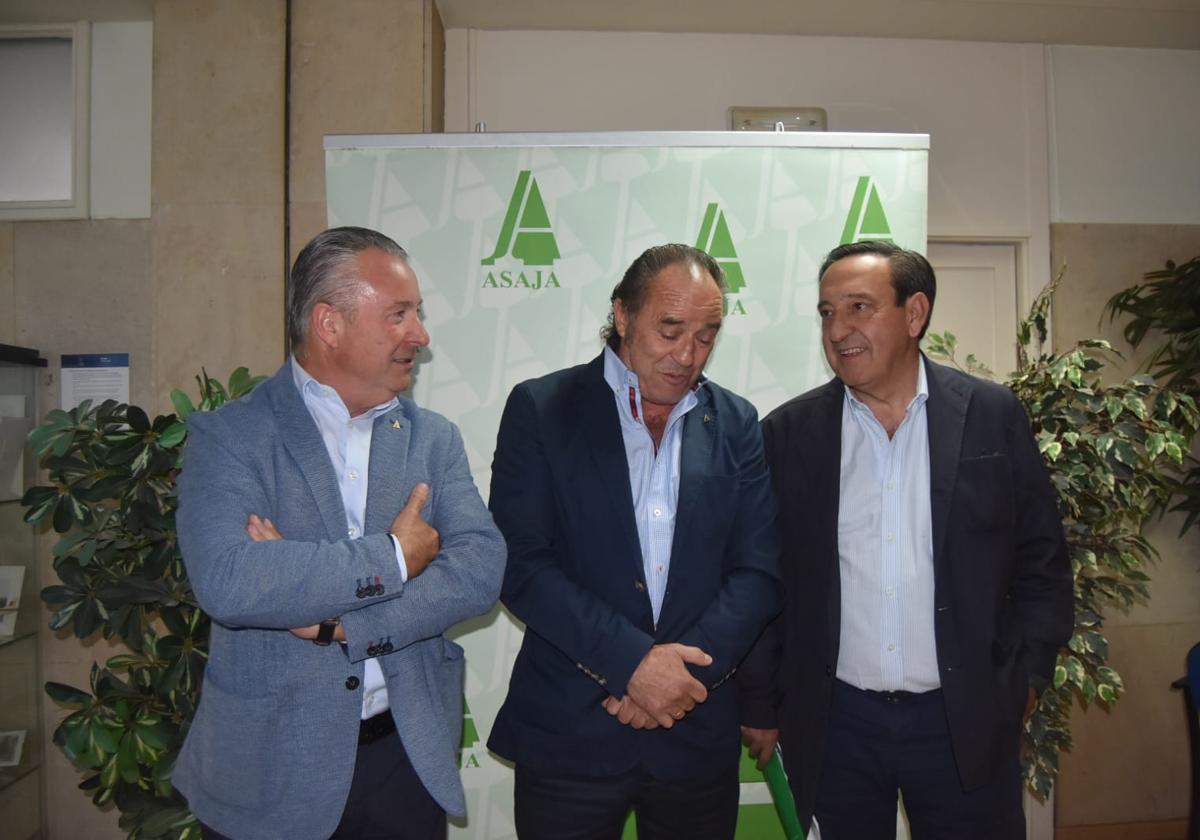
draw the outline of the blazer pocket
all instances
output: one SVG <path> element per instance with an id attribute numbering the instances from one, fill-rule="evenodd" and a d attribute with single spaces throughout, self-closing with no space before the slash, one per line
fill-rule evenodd
<path id="1" fill-rule="evenodd" d="M 188 735 L 188 749 L 194 753 L 206 791 L 215 799 L 237 808 L 270 809 L 280 798 L 280 780 L 283 774 L 274 771 L 274 765 L 281 757 L 279 752 L 283 745 L 278 737 L 281 716 L 273 696 L 242 696 L 226 691 L 207 677 L 202 685 L 198 710 Z"/>
<path id="2" fill-rule="evenodd" d="M 987 531 L 1012 528 L 1014 520 L 1013 489 L 1010 460 L 1006 454 L 997 452 L 980 456 L 960 459 L 955 489 L 956 503 L 963 524 L 970 530 Z"/>
<path id="3" fill-rule="evenodd" d="M 461 740 L 461 731 L 464 707 L 463 700 L 465 685 L 465 663 L 464 650 L 458 643 L 442 637 L 443 656 L 437 677 L 444 711 L 447 715 L 447 723 L 453 744 L 457 747 Z"/>

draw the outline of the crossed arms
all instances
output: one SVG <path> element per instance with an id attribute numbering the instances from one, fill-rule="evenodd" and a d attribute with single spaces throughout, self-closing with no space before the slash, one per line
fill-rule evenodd
<path id="1" fill-rule="evenodd" d="M 189 417 L 189 439 L 179 485 L 180 504 L 177 517 L 180 545 L 199 604 L 214 620 L 227 626 L 285 630 L 305 628 L 331 617 L 341 617 L 350 660 L 366 659 L 369 640 L 390 636 L 394 650 L 440 634 L 451 625 L 489 609 L 497 597 L 504 566 L 504 544 L 473 484 L 459 433 L 450 423 L 427 431 L 428 503 L 416 489 L 391 525 L 403 548 L 410 580 L 403 582 L 391 536 L 385 533 L 331 541 L 312 499 L 320 490 L 307 486 L 298 467 L 260 440 L 251 445 L 220 412 Z M 356 581 L 379 580 L 380 594 L 361 598 Z M 287 538 L 273 540 L 263 526 L 267 516 Z M 337 493 L 336 484 L 324 492 Z"/>

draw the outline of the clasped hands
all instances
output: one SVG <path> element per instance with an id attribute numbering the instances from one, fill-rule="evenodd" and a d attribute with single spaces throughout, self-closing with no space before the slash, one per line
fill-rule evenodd
<path id="1" fill-rule="evenodd" d="M 440 548 L 440 534 L 423 519 L 422 510 L 428 499 L 430 488 L 426 483 L 418 483 L 413 489 L 406 503 L 391 524 L 389 531 L 399 541 L 409 581 L 419 576 L 436 556 Z M 250 513 L 245 530 L 254 542 L 279 540 L 283 537 L 270 519 Z M 292 633 L 302 639 L 311 640 L 317 637 L 319 625 L 314 625 L 290 629 Z M 334 630 L 333 641 L 345 641 L 344 627 L 339 623 Z"/>
<path id="2" fill-rule="evenodd" d="M 627 694 L 621 698 L 609 696 L 602 703 L 606 711 L 622 723 L 636 729 L 670 728 L 699 704 L 707 699 L 708 692 L 704 685 L 693 677 L 686 668 L 687 664 L 709 666 L 713 658 L 698 647 L 674 643 L 653 646 L 646 654 L 628 681 Z"/>

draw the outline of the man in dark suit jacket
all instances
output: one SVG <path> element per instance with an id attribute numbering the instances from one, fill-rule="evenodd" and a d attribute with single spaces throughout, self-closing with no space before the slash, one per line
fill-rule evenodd
<path id="1" fill-rule="evenodd" d="M 640 840 L 675 838 L 730 840 L 737 819 L 739 734 L 733 685 L 723 685 L 781 603 L 775 513 L 755 410 L 749 403 L 700 376 L 722 321 L 722 270 L 708 255 L 685 245 L 652 247 L 636 260 L 614 292 L 606 349 L 593 362 L 520 384 L 513 390 L 503 414 L 493 466 L 490 506 L 510 551 L 501 600 L 527 627 L 508 691 L 489 740 L 490 749 L 516 763 L 515 822 L 521 840 L 617 840 L 631 807 L 636 813 Z"/>
<path id="2" fill-rule="evenodd" d="M 887 243 L 862 241 L 831 251 L 820 271 L 819 308 L 824 349 L 836 379 L 779 407 L 763 423 L 767 456 L 779 502 L 787 606 L 753 650 L 739 675 L 744 733 L 754 755 L 764 759 L 778 738 L 803 824 L 816 815 L 824 840 L 894 838 L 897 791 L 901 793 L 914 838 L 1023 838 L 1019 741 L 1023 719 L 1052 674 L 1057 650 L 1072 630 L 1072 579 L 1055 497 L 1023 409 L 1009 389 L 927 361 L 919 351 L 935 297 L 934 273 L 923 256 Z"/>

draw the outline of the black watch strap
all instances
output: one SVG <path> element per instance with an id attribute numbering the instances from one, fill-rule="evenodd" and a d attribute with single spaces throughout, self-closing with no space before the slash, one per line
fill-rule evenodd
<path id="1" fill-rule="evenodd" d="M 333 618 L 322 621 L 318 626 L 318 632 L 316 637 L 312 640 L 315 645 L 322 646 L 328 646 L 333 640 L 333 636 L 335 629 L 340 623 L 340 618 Z"/>

